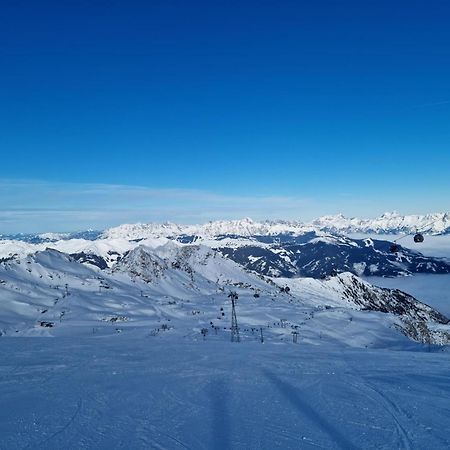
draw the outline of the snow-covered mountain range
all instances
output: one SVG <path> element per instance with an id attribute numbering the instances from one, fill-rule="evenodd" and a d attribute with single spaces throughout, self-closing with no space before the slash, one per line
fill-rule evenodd
<path id="1" fill-rule="evenodd" d="M 377 218 L 371 219 L 347 218 L 342 215 L 325 216 L 307 223 L 298 221 L 266 221 L 258 222 L 248 218 L 237 220 L 209 222 L 201 225 L 182 225 L 170 223 L 160 224 L 126 224 L 106 230 L 102 236 L 106 238 L 121 238 L 134 239 L 157 236 L 173 237 L 184 234 L 189 235 L 209 236 L 232 235 L 246 236 L 261 235 L 296 234 L 302 234 L 308 231 L 319 230 L 344 233 L 360 233 L 393 234 L 414 233 L 419 232 L 431 234 L 450 234 L 450 212 L 433 214 L 404 216 L 394 213 L 386 213 Z"/>
<path id="2" fill-rule="evenodd" d="M 309 222 L 278 220 L 254 221 L 249 218 L 234 220 L 211 221 L 200 225 L 185 225 L 168 222 L 164 223 L 147 223 L 125 224 L 102 231 L 89 230 L 70 233 L 55 233 L 0 235 L 0 240 L 18 240 L 31 243 L 47 243 L 62 240 L 78 239 L 95 240 L 99 238 L 116 239 L 141 239 L 151 237 L 174 237 L 182 235 L 196 235 L 206 237 L 225 235 L 251 236 L 257 235 L 300 234 L 310 231 L 323 231 L 345 233 L 392 234 L 417 233 L 439 235 L 450 234 L 450 212 L 421 215 L 401 215 L 392 211 L 373 219 L 348 218 L 340 214 L 336 215 L 324 216 Z"/>
<path id="3" fill-rule="evenodd" d="M 256 222 L 245 220 L 213 222 L 200 226 L 183 226 L 169 223 L 124 225 L 99 233 L 90 231 L 86 234 L 68 235 L 42 235 L 36 240 L 0 240 L 0 330 L 3 335 L 63 334 L 100 328 L 106 333 L 112 330 L 103 327 L 103 323 L 127 322 L 127 327 L 136 331 L 150 325 L 160 332 L 163 322 L 165 331 L 175 327 L 185 336 L 196 335 L 200 329 L 221 327 L 230 290 L 237 290 L 241 299 L 241 321 L 246 331 L 265 326 L 268 332 L 287 340 L 286 333 L 303 328 L 304 334 L 313 336 L 317 329 L 326 330 L 330 323 L 339 322 L 343 309 L 353 317 L 359 316 L 372 331 L 368 334 L 378 342 L 394 339 L 388 330 L 395 329 L 418 341 L 447 342 L 450 338 L 447 318 L 407 294 L 395 290 L 378 288 L 358 277 L 363 276 L 398 276 L 419 273 L 450 274 L 450 264 L 448 260 L 423 255 L 417 251 L 400 246 L 397 252 L 391 253 L 389 241 L 371 238 L 359 239 L 324 230 L 325 226 L 307 225 L 295 222 Z M 329 337 L 348 344 L 350 337 L 331 332 Z M 305 316 L 315 319 L 313 329 L 306 325 Z M 364 311 L 371 311 L 370 320 L 360 314 Z M 188 314 L 196 316 L 194 322 L 185 319 Z M 364 338 L 359 344 L 369 345 Z"/>
<path id="4" fill-rule="evenodd" d="M 180 234 L 206 236 L 235 235 L 245 236 L 260 235 L 295 234 L 302 234 L 308 231 L 317 230 L 346 233 L 404 234 L 420 232 L 430 234 L 450 234 L 450 212 L 422 215 L 400 215 L 396 213 L 386 213 L 374 219 L 346 218 L 342 215 L 325 216 L 309 222 L 291 221 L 266 221 L 258 222 L 248 218 L 237 220 L 209 222 L 201 225 L 179 225 L 171 223 L 159 224 L 128 224 L 108 229 L 103 233 L 104 237 L 111 238 L 124 237 L 130 239 L 158 236 L 172 237 Z"/>
<path id="5" fill-rule="evenodd" d="M 358 275 L 391 277 L 421 273 L 433 273 L 437 274 L 450 273 L 450 262 L 445 259 L 422 255 L 417 251 L 421 245 L 416 245 L 416 251 L 399 245 L 399 251 L 395 253 L 390 252 L 391 242 L 371 238 L 357 239 L 320 231 L 309 231 L 301 234 L 273 234 L 244 236 L 236 235 L 203 236 L 182 234 L 165 237 L 155 233 L 153 237 L 139 238 L 133 233 L 130 240 L 123 237 L 105 237 L 94 240 L 74 239 L 34 244 L 21 241 L 0 240 L 0 262 L 13 258 L 18 258 L 51 248 L 70 255 L 78 261 L 105 269 L 112 266 L 130 251 L 140 245 L 153 247 L 170 242 L 178 242 L 184 245 L 193 244 L 200 244 L 219 251 L 222 255 L 236 262 L 246 269 L 259 274 L 276 277 L 294 277 L 305 276 L 319 278 L 338 272 L 348 271 Z"/>
<path id="6" fill-rule="evenodd" d="M 185 245 L 169 240 L 164 245 L 151 247 L 140 244 L 126 253 L 109 268 L 103 270 L 90 264 L 80 263 L 69 255 L 50 249 L 0 263 L 0 330 L 2 335 L 32 336 L 37 335 L 59 336 L 98 333 L 105 335 L 121 332 L 136 333 L 166 333 L 195 338 L 204 329 L 227 336 L 229 332 L 229 292 L 234 291 L 239 295 L 239 316 L 242 338 L 251 339 L 257 329 L 263 328 L 267 338 L 280 341 L 289 340 L 293 331 L 300 333 L 313 342 L 319 338 L 352 346 L 383 345 L 399 340 L 403 334 L 419 342 L 450 343 L 450 328 L 447 317 L 400 291 L 375 287 L 352 274 L 345 273 L 319 280 L 308 278 L 273 278 L 249 272 L 217 251 L 202 245 Z M 355 342 L 353 333 L 362 326 L 366 333 Z M 349 329 L 338 324 L 350 320 L 357 324 Z"/>
<path id="7" fill-rule="evenodd" d="M 380 239 L 370 238 L 361 239 L 348 236 L 339 231 L 326 231 L 318 226 L 306 225 L 295 222 L 255 222 L 250 219 L 212 222 L 199 226 L 190 225 L 186 226 L 168 223 L 162 224 L 142 224 L 124 225 L 107 230 L 101 233 L 90 231 L 84 234 L 62 236 L 54 235 L 41 235 L 41 239 L 0 240 L 0 261 L 16 257 L 21 257 L 51 248 L 70 255 L 78 261 L 104 269 L 110 267 L 139 245 L 146 245 L 152 247 L 172 241 L 184 244 L 200 244 L 220 251 L 222 255 L 234 261 L 254 273 L 276 277 L 294 277 L 305 276 L 319 278 L 335 273 L 348 271 L 357 275 L 390 277 L 421 273 L 450 274 L 450 264 L 448 260 L 420 254 L 420 244 L 413 244 L 412 236 L 410 248 L 399 246 L 399 251 L 391 253 L 391 243 L 380 234 Z M 422 221 L 431 219 L 426 216 Z M 403 240 L 398 244 L 407 242 Z"/>
<path id="8" fill-rule="evenodd" d="M 342 215 L 326 216 L 320 218 L 312 221 L 310 224 L 323 230 L 346 233 L 364 233 L 387 234 L 407 234 L 419 232 L 428 234 L 439 235 L 450 234 L 450 212 L 421 215 L 401 215 L 394 212 L 392 213 L 385 213 L 379 217 L 372 219 L 347 218 Z"/>

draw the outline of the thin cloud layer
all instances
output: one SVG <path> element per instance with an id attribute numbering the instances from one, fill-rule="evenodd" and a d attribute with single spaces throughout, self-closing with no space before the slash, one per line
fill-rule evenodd
<path id="1" fill-rule="evenodd" d="M 233 219 L 249 216 L 258 219 L 283 218 L 292 219 L 301 217 L 306 209 L 311 209 L 312 201 L 308 199 L 278 196 L 245 196 L 223 195 L 200 190 L 182 189 L 155 189 L 138 186 L 95 184 L 88 184 L 3 181 L 0 185 L 0 233 L 59 231 L 70 231 L 89 228 L 101 229 L 126 222 L 173 221 L 183 223 L 203 222 L 208 220 Z"/>
<path id="2" fill-rule="evenodd" d="M 378 196 L 366 197 L 356 192 L 343 192 L 338 189 L 332 193 L 322 194 L 318 192 L 316 198 L 276 195 L 272 196 L 244 195 L 231 194 L 227 195 L 196 189 L 159 189 L 146 187 L 115 184 L 75 183 L 65 183 L 33 181 L 0 180 L 0 234 L 33 233 L 52 231 L 60 232 L 90 229 L 103 229 L 124 223 L 151 222 L 203 223 L 210 220 L 225 220 L 249 217 L 256 220 L 273 219 L 282 219 L 307 221 L 323 215 L 342 213 L 348 216 L 373 217 L 384 212 L 398 209 L 399 201 L 395 196 L 380 203 Z M 413 197 L 409 202 L 401 202 L 403 214 L 429 213 L 448 210 L 450 205 L 438 201 L 434 202 L 429 201 L 427 210 L 417 210 L 417 198 Z"/>

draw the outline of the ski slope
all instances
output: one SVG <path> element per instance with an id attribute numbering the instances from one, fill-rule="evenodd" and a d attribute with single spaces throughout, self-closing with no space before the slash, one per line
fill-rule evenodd
<path id="1" fill-rule="evenodd" d="M 344 348 L 337 346 L 314 346 L 303 343 L 295 344 L 260 343 L 256 340 L 232 344 L 210 335 L 205 341 L 171 341 L 162 336 L 137 339 L 118 334 L 110 338 L 0 339 L 0 395 L 2 402 L 0 413 L 0 448 L 5 450 L 26 449 L 108 449 L 112 448 L 141 449 L 315 449 L 444 449 L 450 447 L 449 386 L 450 356 L 448 352 L 415 352 Z"/>

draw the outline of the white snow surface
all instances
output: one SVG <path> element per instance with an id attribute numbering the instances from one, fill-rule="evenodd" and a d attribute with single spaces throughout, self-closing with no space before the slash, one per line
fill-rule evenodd
<path id="1" fill-rule="evenodd" d="M 158 337 L 131 337 L 122 333 L 107 339 L 102 337 L 46 339 L 0 339 L 0 397 L 2 401 L 0 412 L 0 449 L 107 449 L 116 448 L 139 449 L 251 450 L 296 449 L 445 449 L 450 447 L 448 406 L 450 357 L 448 352 L 429 353 L 346 348 L 301 344 L 281 345 L 272 342 L 260 343 L 256 340 L 232 344 L 214 336 L 194 342 Z"/>

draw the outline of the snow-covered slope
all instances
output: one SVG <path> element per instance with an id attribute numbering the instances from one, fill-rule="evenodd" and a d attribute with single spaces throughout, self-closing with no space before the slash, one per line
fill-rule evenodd
<path id="1" fill-rule="evenodd" d="M 93 265 L 98 265 L 97 258 L 89 258 L 90 254 L 99 257 L 103 260 L 103 265 L 110 266 L 116 262 L 124 253 L 140 245 L 145 245 L 152 248 L 162 245 L 169 240 L 163 237 L 155 238 L 141 239 L 136 241 L 118 237 L 119 238 L 89 240 L 79 239 L 61 240 L 49 243 L 29 243 L 21 241 L 9 240 L 0 240 L 0 261 L 15 257 L 24 257 L 48 249 L 52 249 L 72 255 L 78 260 L 89 262 L 90 259 Z"/>
<path id="2" fill-rule="evenodd" d="M 195 302 L 201 304 L 205 299 L 218 294 L 225 296 L 225 290 L 245 288 L 247 294 L 264 291 L 268 295 L 279 290 L 257 277 L 247 273 L 235 263 L 204 247 L 184 247 L 174 242 L 154 249 L 141 245 L 127 253 L 111 270 L 101 270 L 94 266 L 80 263 L 70 256 L 55 250 L 45 250 L 23 258 L 16 258 L 0 263 L 0 328 L 3 334 L 10 335 L 12 330 L 21 334 L 46 334 L 49 328 L 55 328 L 57 336 L 62 326 L 62 333 L 71 333 L 78 328 L 74 324 L 82 323 L 84 327 L 99 326 L 106 317 L 119 315 L 135 321 L 147 321 L 146 326 L 161 319 L 162 311 L 166 309 L 169 301 L 172 317 L 185 316 L 180 311 L 185 303 Z M 48 327 L 42 326 L 42 322 L 62 325 Z M 195 306 L 188 306 L 188 311 Z"/>
<path id="3" fill-rule="evenodd" d="M 268 339 L 279 341 L 290 340 L 292 331 L 299 333 L 310 343 L 338 342 L 345 345 L 358 346 L 383 346 L 400 345 L 402 339 L 399 330 L 420 342 L 446 343 L 450 336 L 446 318 L 408 295 L 396 291 L 377 288 L 350 274 L 343 274 L 322 280 L 299 278 L 292 280 L 266 278 L 248 273 L 240 266 L 210 248 L 199 245 L 182 245 L 168 241 L 165 245 L 153 248 L 138 245 L 115 263 L 112 269 L 101 270 L 94 266 L 79 263 L 73 257 L 54 250 L 47 250 L 22 258 L 15 258 L 0 264 L 0 330 L 3 335 L 21 335 L 84 336 L 97 333 L 105 335 L 123 332 L 138 334 L 169 332 L 180 337 L 195 337 L 203 328 L 215 333 L 220 329 L 225 339 L 229 336 L 230 304 L 228 296 L 232 290 L 239 294 L 239 322 L 243 339 L 248 339 L 262 328 Z M 350 329 L 345 326 L 350 317 L 354 323 Z M 359 339 L 353 338 L 356 331 Z"/>
<path id="4" fill-rule="evenodd" d="M 350 273 L 344 273 L 334 277 L 330 277 L 322 281 L 307 278 L 287 279 L 276 280 L 280 284 L 289 287 L 291 292 L 303 301 L 312 305 L 345 306 L 365 311 L 374 311 L 393 314 L 402 318 L 401 324 L 396 324 L 405 334 L 419 341 L 426 342 L 430 341 L 444 343 L 450 342 L 450 327 L 441 327 L 449 323 L 449 318 L 425 304 L 418 301 L 412 296 L 397 289 L 385 289 L 374 286 Z M 433 324 L 430 328 L 423 327 L 423 323 L 430 323 L 430 319 Z"/>
<path id="5" fill-rule="evenodd" d="M 259 279 L 243 270 L 238 264 L 224 257 L 219 253 L 206 246 L 198 245 L 182 245 L 169 240 L 166 244 L 152 249 L 143 245 L 137 247 L 124 255 L 113 268 L 113 272 L 125 272 L 146 282 L 156 283 L 163 279 L 182 274 L 188 276 L 191 284 L 195 286 L 200 286 L 206 283 L 233 283 L 233 280 L 237 280 L 241 283 L 254 284 L 260 284 Z"/>
<path id="6" fill-rule="evenodd" d="M 107 339 L 97 333 L 88 338 L 40 339 L 4 339 L 0 348 L 0 399 L 0 447 L 7 450 L 38 449 L 99 449 L 124 448 L 130 449 L 201 450 L 280 450 L 323 449 L 334 450 L 449 449 L 448 374 L 450 370 L 450 352 L 405 352 L 368 348 L 340 348 L 332 345 L 312 346 L 299 339 L 299 344 L 266 341 L 262 345 L 255 336 L 241 345 L 222 340 L 222 332 L 209 334 L 205 340 L 189 341 L 170 338 L 170 330 L 155 336 L 133 338 L 124 332 Z M 356 324 L 347 320 L 345 326 L 350 329 Z"/>

